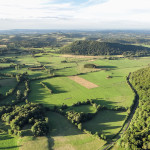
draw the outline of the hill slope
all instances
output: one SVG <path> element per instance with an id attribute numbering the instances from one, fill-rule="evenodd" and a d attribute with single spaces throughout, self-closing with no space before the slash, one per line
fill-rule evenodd
<path id="1" fill-rule="evenodd" d="M 139 56 L 146 55 L 150 52 L 150 49 L 145 47 L 139 46 L 129 45 L 125 45 L 117 43 L 100 42 L 94 41 L 84 40 L 86 41 L 76 41 L 62 48 L 60 52 L 63 53 L 67 53 L 79 55 L 115 55 L 130 54 Z"/>

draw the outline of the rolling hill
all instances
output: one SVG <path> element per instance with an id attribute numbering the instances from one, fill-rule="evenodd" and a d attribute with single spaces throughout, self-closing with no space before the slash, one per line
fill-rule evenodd
<path id="1" fill-rule="evenodd" d="M 123 55 L 129 55 L 144 56 L 149 54 L 150 53 L 150 49 L 145 47 L 132 45 L 128 45 L 117 43 L 101 42 L 95 41 L 85 40 L 83 41 L 76 41 L 72 43 L 61 48 L 60 53 L 64 53 L 80 55 Z"/>

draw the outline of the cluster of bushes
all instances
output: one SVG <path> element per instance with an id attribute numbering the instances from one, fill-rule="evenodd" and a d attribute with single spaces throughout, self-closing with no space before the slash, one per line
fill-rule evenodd
<path id="1" fill-rule="evenodd" d="M 15 61 L 8 58 L 1 58 L 0 61 L 0 63 L 13 63 Z"/>
<path id="2" fill-rule="evenodd" d="M 94 115 L 95 117 L 95 114 L 91 113 L 86 113 L 80 112 L 82 113 L 72 111 L 68 111 L 66 114 L 66 115 L 68 119 L 69 120 L 74 124 L 78 124 L 84 122 L 85 122 L 93 118 Z"/>
<path id="3" fill-rule="evenodd" d="M 86 64 L 85 63 L 84 68 L 96 68 L 96 65 L 94 64 Z"/>
<path id="4" fill-rule="evenodd" d="M 79 101 L 78 102 L 73 104 L 72 106 L 74 107 L 75 106 L 88 105 L 90 105 L 94 107 L 95 109 L 96 107 L 96 114 L 99 110 L 103 110 L 105 107 L 99 104 L 97 104 L 92 100 L 87 99 L 87 101 L 81 101 L 83 102 Z"/>
<path id="5" fill-rule="evenodd" d="M 10 73 L 1 73 L 0 71 L 0 76 L 12 77 L 16 77 L 16 74 L 14 73 L 8 74 Z"/>
<path id="6" fill-rule="evenodd" d="M 25 67 L 25 64 L 18 64 L 14 66 L 16 70 L 18 70 Z"/>
<path id="7" fill-rule="evenodd" d="M 18 74 L 14 77 L 16 77 L 17 82 L 22 82 L 28 79 L 28 77 L 27 72 L 26 72 L 22 74 Z"/>
<path id="8" fill-rule="evenodd" d="M 69 63 L 65 60 L 64 60 L 62 61 L 60 62 L 62 63 Z"/>
<path id="9" fill-rule="evenodd" d="M 130 81 L 136 90 L 139 96 L 139 104 L 137 109 L 136 110 L 129 127 L 127 131 L 119 141 L 118 144 L 121 145 L 119 146 L 127 149 L 136 150 L 134 149 L 142 150 L 146 149 L 144 150 L 150 149 L 150 144 L 149 146 L 150 140 L 149 132 L 150 126 L 150 85 L 150 67 L 148 68 L 141 69 L 133 73 L 131 73 L 130 77 Z"/>
<path id="10" fill-rule="evenodd" d="M 23 95 L 23 99 L 26 99 L 30 91 L 29 80 L 25 80 L 27 81 L 24 81 L 26 90 L 25 88 Z"/>
<path id="11" fill-rule="evenodd" d="M 10 96 L 9 95 L 13 94 L 13 93 L 15 90 L 15 88 L 10 89 L 8 90 L 10 91 L 6 92 L 6 96 Z"/>
<path id="12" fill-rule="evenodd" d="M 29 103 L 27 103 L 27 104 L 19 106 L 15 105 L 16 106 L 4 106 L 0 107 L 0 114 L 2 121 L 6 122 L 6 123 L 10 124 L 11 129 L 9 132 L 13 134 L 21 135 L 21 130 L 26 124 L 30 124 L 32 125 L 31 130 L 33 133 L 33 135 L 38 136 L 46 135 L 47 134 L 49 130 L 47 122 L 44 116 L 45 110 L 43 106 L 39 104 Z"/>
<path id="13" fill-rule="evenodd" d="M 101 139 L 106 140 L 106 138 L 105 133 L 104 135 L 101 131 L 99 132 L 93 133 L 90 131 L 85 130 L 87 129 L 83 129 L 84 134 L 85 133 L 93 136 Z"/>
<path id="14" fill-rule="evenodd" d="M 74 107 L 75 106 L 88 105 L 90 105 L 94 107 L 94 109 L 95 107 L 97 111 L 104 110 L 108 110 L 121 111 L 125 111 L 128 109 L 126 108 L 121 106 L 111 107 L 109 108 L 105 106 L 98 104 L 95 103 L 94 100 L 89 100 L 89 99 L 86 101 L 81 101 L 83 102 L 79 101 L 78 102 L 73 104 L 72 106 Z"/>
<path id="15" fill-rule="evenodd" d="M 13 110 L 12 106 L 1 106 L 0 109 L 0 116 L 4 115 L 3 114 L 11 112 Z"/>
<path id="16" fill-rule="evenodd" d="M 49 130 L 49 128 L 46 121 L 37 121 L 39 122 L 34 122 L 36 123 L 32 126 L 31 130 L 35 136 L 42 136 L 47 135 L 47 134 Z"/>
<path id="17" fill-rule="evenodd" d="M 93 100 L 86 99 L 88 100 L 86 101 L 79 101 L 73 104 L 72 106 L 78 106 L 82 105 L 93 104 L 94 103 Z"/>
<path id="18" fill-rule="evenodd" d="M 51 95 L 52 91 L 44 82 L 40 82 L 40 84 L 50 92 Z"/>

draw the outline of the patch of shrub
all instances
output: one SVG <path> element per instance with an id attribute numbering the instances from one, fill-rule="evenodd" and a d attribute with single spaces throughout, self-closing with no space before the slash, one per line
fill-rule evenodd
<path id="1" fill-rule="evenodd" d="M 94 64 L 86 64 L 85 63 L 84 68 L 96 68 L 96 65 Z"/>

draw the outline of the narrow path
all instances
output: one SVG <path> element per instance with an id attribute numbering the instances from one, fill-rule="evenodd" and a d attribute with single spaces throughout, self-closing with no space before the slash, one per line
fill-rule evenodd
<path id="1" fill-rule="evenodd" d="M 128 128 L 135 112 L 137 107 L 138 107 L 139 101 L 139 97 L 137 93 L 137 92 L 132 85 L 129 80 L 130 78 L 130 74 L 131 74 L 130 72 L 127 78 L 127 82 L 130 87 L 135 94 L 134 103 L 132 106 L 131 111 L 131 112 L 128 117 L 124 124 L 123 124 L 122 128 L 119 133 L 118 133 L 114 139 L 116 140 L 114 141 L 109 142 L 111 143 L 106 144 L 104 148 L 100 149 L 103 150 L 107 150 L 111 148 L 116 142 L 117 140 L 121 138 L 121 134 L 122 136 Z M 126 124 L 126 128 L 125 126 Z"/>

